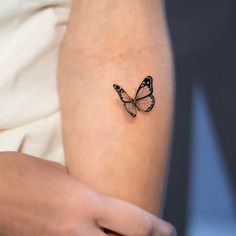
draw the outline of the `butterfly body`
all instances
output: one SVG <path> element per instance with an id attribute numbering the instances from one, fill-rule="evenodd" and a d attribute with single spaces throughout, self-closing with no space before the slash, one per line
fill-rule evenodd
<path id="1" fill-rule="evenodd" d="M 139 87 L 134 98 L 132 98 L 127 94 L 123 88 L 116 84 L 112 85 L 118 94 L 120 98 L 123 103 L 126 110 L 132 117 L 136 117 L 137 111 L 142 111 L 147 112 L 151 111 L 154 106 L 155 102 L 155 98 L 153 95 L 153 80 L 151 76 L 147 76 L 142 82 Z"/>
<path id="2" fill-rule="evenodd" d="M 140 110 L 140 109 L 137 104 L 137 101 L 135 99 L 131 98 L 131 100 L 125 103 L 132 103 L 133 105 L 133 107 L 134 105 L 139 112 Z"/>
<path id="3" fill-rule="evenodd" d="M 137 101 L 133 99 L 133 101 L 132 101 L 134 105 L 138 110 L 139 112 L 140 110 L 137 104 Z"/>

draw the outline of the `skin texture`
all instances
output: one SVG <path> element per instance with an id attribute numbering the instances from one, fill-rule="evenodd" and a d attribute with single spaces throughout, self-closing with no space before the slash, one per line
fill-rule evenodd
<path id="1" fill-rule="evenodd" d="M 133 236 L 145 236 L 150 234 L 160 236 L 170 235 L 172 228 L 170 225 L 141 209 L 122 200 L 112 198 L 96 191 L 89 187 L 79 182 L 67 174 L 65 168 L 61 165 L 23 154 L 14 152 L 0 152 L 0 236 L 7 236 L 82 236 L 86 235 L 97 236 L 108 235 L 104 233 L 104 228 L 117 232 L 122 235 Z"/>
<path id="2" fill-rule="evenodd" d="M 110 235 L 141 236 L 167 236 L 174 235 L 173 227 L 152 214 L 160 214 L 160 208 L 168 156 L 172 115 L 173 84 L 172 79 L 172 64 L 167 33 L 161 3 L 153 0 L 131 0 L 127 1 L 103 0 L 74 0 L 71 16 L 66 35 L 62 45 L 59 62 L 58 77 L 58 88 L 61 105 L 64 142 L 68 173 L 63 166 L 18 153 L 0 153 L 0 236 L 46 236 L 91 235 L 95 236 Z M 151 113 L 141 113 L 133 120 L 125 110 L 112 87 L 114 83 L 121 84 L 130 95 L 134 95 L 139 84 L 149 74 L 154 78 L 154 94 L 158 101 Z M 124 200 L 135 204 L 130 204 Z"/>
<path id="3" fill-rule="evenodd" d="M 62 123 L 66 161 L 69 173 L 80 181 L 103 193 L 129 201 L 156 215 L 161 215 L 161 201 L 163 194 L 165 178 L 167 167 L 172 121 L 173 99 L 173 91 L 172 60 L 169 41 L 163 8 L 160 1 L 152 0 L 131 0 L 127 1 L 103 0 L 94 1 L 90 0 L 75 0 L 73 6 L 66 34 L 61 47 L 58 71 L 58 87 L 62 116 Z M 122 86 L 129 95 L 133 97 L 140 83 L 148 74 L 153 77 L 154 95 L 156 99 L 156 105 L 150 113 L 139 112 L 134 120 L 125 110 L 121 101 L 112 87 L 114 83 Z"/>

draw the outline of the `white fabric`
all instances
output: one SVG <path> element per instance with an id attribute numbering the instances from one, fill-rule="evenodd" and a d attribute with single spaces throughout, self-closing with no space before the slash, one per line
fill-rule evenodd
<path id="1" fill-rule="evenodd" d="M 64 163 L 61 133 L 60 120 L 56 83 L 56 71 L 58 54 L 58 50 L 65 31 L 70 10 L 70 0 L 8 0 L 6 1 L 0 1 L 0 151 L 18 151 L 60 163 Z"/>

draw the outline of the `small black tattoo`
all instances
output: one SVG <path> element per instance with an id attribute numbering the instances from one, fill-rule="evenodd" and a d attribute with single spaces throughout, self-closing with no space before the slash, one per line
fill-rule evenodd
<path id="1" fill-rule="evenodd" d="M 153 94 L 153 80 L 151 76 L 147 76 L 142 82 L 139 87 L 134 98 L 131 98 L 125 91 L 125 90 L 118 85 L 117 84 L 113 84 L 114 89 L 115 89 L 123 103 L 124 103 L 124 106 L 127 111 L 132 117 L 136 117 L 137 111 L 138 110 L 139 111 L 150 112 L 154 106 L 155 102 L 155 97 L 151 94 Z"/>

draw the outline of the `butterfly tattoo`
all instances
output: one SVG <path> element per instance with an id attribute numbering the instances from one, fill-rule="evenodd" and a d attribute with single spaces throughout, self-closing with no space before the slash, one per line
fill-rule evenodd
<path id="1" fill-rule="evenodd" d="M 155 104 L 155 98 L 153 95 L 153 80 L 151 76 L 147 76 L 142 82 L 139 87 L 134 98 L 132 98 L 127 94 L 123 88 L 116 84 L 112 85 L 118 94 L 120 98 L 123 103 L 126 110 L 132 117 L 136 117 L 137 113 L 137 109 L 139 111 L 150 112 L 153 108 Z"/>

